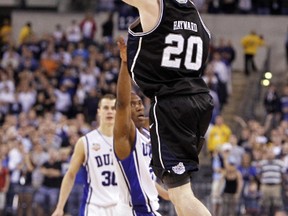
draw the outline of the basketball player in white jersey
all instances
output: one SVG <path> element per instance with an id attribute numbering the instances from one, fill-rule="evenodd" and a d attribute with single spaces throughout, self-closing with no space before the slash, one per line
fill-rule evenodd
<path id="1" fill-rule="evenodd" d="M 84 190 L 81 208 L 79 214 L 81 216 L 114 216 L 118 214 L 115 211 L 116 204 L 118 203 L 118 187 L 115 176 L 115 167 L 113 164 L 113 160 L 114 154 L 112 149 L 113 147 L 113 130 L 115 118 L 115 95 L 104 95 L 101 99 L 98 106 L 99 124 L 98 128 L 88 133 L 77 141 L 68 170 L 63 179 L 61 187 L 60 194 L 57 206 L 52 216 L 63 216 L 64 212 L 64 207 L 73 186 L 77 172 L 82 165 L 86 168 L 87 176 L 86 182 Z"/>
<path id="2" fill-rule="evenodd" d="M 148 129 L 148 120 L 144 115 L 144 107 L 141 98 L 133 92 L 131 94 L 131 79 L 128 72 L 126 53 L 126 46 L 123 38 L 118 38 L 118 44 L 122 61 L 118 79 L 117 88 L 116 113 L 114 132 L 114 149 L 116 157 L 115 166 L 116 164 L 116 173 L 119 185 L 119 191 L 120 197 L 117 212 L 117 216 L 128 216 L 132 215 L 141 216 L 150 216 L 160 215 L 157 211 L 159 207 L 157 188 L 160 194 L 164 199 L 168 199 L 168 193 L 155 182 L 155 175 L 150 167 L 151 155 L 151 150 L 150 135 Z"/>

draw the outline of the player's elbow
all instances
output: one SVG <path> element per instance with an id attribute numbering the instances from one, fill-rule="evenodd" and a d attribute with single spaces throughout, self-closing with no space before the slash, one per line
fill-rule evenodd
<path id="1" fill-rule="evenodd" d="M 76 177 L 76 173 L 72 172 L 68 170 L 65 175 L 64 177 L 68 179 L 70 180 L 68 181 L 73 181 L 73 183 Z"/>

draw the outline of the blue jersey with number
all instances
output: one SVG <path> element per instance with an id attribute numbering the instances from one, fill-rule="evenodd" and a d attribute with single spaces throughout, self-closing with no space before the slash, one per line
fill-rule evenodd
<path id="1" fill-rule="evenodd" d="M 117 177 L 119 184 L 120 201 L 119 199 L 120 206 L 124 206 L 129 207 L 127 212 L 123 214 L 123 209 L 119 208 L 119 215 L 123 215 L 127 216 L 134 215 L 136 216 L 141 215 L 152 216 L 159 215 L 156 210 L 159 208 L 158 197 L 158 193 L 155 186 L 155 176 L 150 166 L 151 158 L 151 145 L 149 132 L 144 129 L 142 133 L 136 128 L 136 138 L 134 146 L 129 156 L 123 160 L 117 159 L 116 170 Z M 144 135 L 149 135 L 148 137 Z"/>
<path id="2" fill-rule="evenodd" d="M 208 55 L 210 39 L 210 34 L 203 22 L 195 6 L 191 0 L 160 0 L 160 7 L 161 11 L 159 19 L 155 27 L 148 32 L 143 32 L 139 18 L 129 26 L 127 48 L 128 65 L 132 78 L 141 89 L 145 95 L 151 98 L 155 96 L 180 95 L 187 95 L 208 92 L 208 89 L 201 77 Z"/>
<path id="3" fill-rule="evenodd" d="M 81 215 L 89 215 L 89 206 L 108 207 L 116 206 L 118 199 L 118 187 L 115 174 L 115 167 L 113 163 L 114 154 L 112 150 L 113 141 L 113 137 L 108 137 L 102 134 L 97 130 L 93 130 L 83 137 L 82 136 L 82 140 L 84 144 L 85 154 L 85 161 L 83 165 L 85 167 L 87 175 L 87 180 L 85 184 L 84 190 L 83 203 L 81 211 Z"/>

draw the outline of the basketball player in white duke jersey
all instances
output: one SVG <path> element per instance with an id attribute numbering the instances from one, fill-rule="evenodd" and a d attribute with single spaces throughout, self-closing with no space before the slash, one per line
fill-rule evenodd
<path id="1" fill-rule="evenodd" d="M 87 173 L 81 208 L 79 212 L 79 216 L 113 216 L 117 215 L 115 209 L 118 202 L 118 187 L 115 175 L 115 167 L 113 163 L 114 154 L 113 151 L 113 130 L 115 118 L 115 95 L 103 95 L 98 105 L 99 124 L 98 128 L 88 133 L 77 141 L 68 170 L 63 179 L 57 206 L 52 216 L 63 216 L 64 212 L 64 207 L 73 186 L 77 172 L 82 164 L 85 168 Z"/>
<path id="2" fill-rule="evenodd" d="M 210 33 L 204 24 L 192 0 L 122 0 L 128 4 L 137 8 L 139 13 L 139 18 L 128 27 L 127 55 L 127 63 L 131 76 L 145 95 L 151 99 L 151 105 L 149 114 L 152 149 L 152 161 L 151 165 L 156 176 L 163 181 L 168 188 L 169 197 L 174 205 L 179 216 L 212 216 L 207 208 L 195 197 L 191 188 L 191 174 L 198 170 L 199 160 L 198 155 L 204 142 L 204 137 L 211 119 L 213 104 L 208 87 L 201 77 L 208 57 L 210 40 Z"/>
<path id="3" fill-rule="evenodd" d="M 116 173 L 119 185 L 119 193 L 120 197 L 117 212 L 117 216 L 157 216 L 161 215 L 157 211 L 159 207 L 158 198 L 158 193 L 163 199 L 169 200 L 167 191 L 155 182 L 155 175 L 150 167 L 151 155 L 151 147 L 149 131 L 146 129 L 148 125 L 148 120 L 144 115 L 144 106 L 140 97 L 131 91 L 131 79 L 128 72 L 126 53 L 126 46 L 123 38 L 118 38 L 118 45 L 120 49 L 120 55 L 122 60 L 117 85 L 117 90 L 116 111 L 114 131 L 114 150 L 116 158 L 115 162 L 116 168 Z"/>

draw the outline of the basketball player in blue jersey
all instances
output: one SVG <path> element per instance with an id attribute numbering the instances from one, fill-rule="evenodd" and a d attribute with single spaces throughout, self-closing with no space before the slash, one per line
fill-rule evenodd
<path id="1" fill-rule="evenodd" d="M 122 61 L 117 84 L 117 90 L 116 111 L 114 133 L 114 148 L 116 159 L 115 163 L 116 167 L 116 172 L 119 185 L 119 191 L 120 197 L 117 212 L 117 216 L 151 216 L 160 215 L 157 211 L 159 207 L 158 198 L 158 192 L 161 197 L 168 200 L 168 193 L 155 182 L 155 176 L 150 167 L 151 155 L 151 150 L 150 135 L 147 127 L 149 127 L 148 119 L 144 115 L 144 106 L 140 97 L 131 91 L 131 79 L 127 69 L 126 46 L 123 38 L 119 38 L 118 44 Z"/>
<path id="2" fill-rule="evenodd" d="M 77 141 L 70 163 L 68 170 L 63 179 L 57 206 L 52 216 L 63 216 L 64 212 L 64 207 L 74 183 L 76 175 L 82 164 L 86 170 L 86 184 L 84 185 L 83 202 L 79 214 L 81 216 L 113 216 L 117 215 L 116 211 L 116 205 L 118 202 L 118 186 L 115 175 L 115 167 L 113 163 L 114 154 L 113 151 L 113 130 L 115 118 L 115 95 L 104 95 L 101 99 L 98 106 L 99 126 L 98 128 L 88 133 Z"/>
<path id="3" fill-rule="evenodd" d="M 128 27 L 127 55 L 127 62 L 129 70 L 133 79 L 145 95 L 151 99 L 151 106 L 149 116 L 152 147 L 152 166 L 155 174 L 167 185 L 169 196 L 175 207 L 178 215 L 189 216 L 207 216 L 211 215 L 207 209 L 194 195 L 191 189 L 191 173 L 198 170 L 199 160 L 198 156 L 204 141 L 204 137 L 211 119 L 213 107 L 212 98 L 209 94 L 209 90 L 201 76 L 208 56 L 210 38 L 210 34 L 203 22 L 192 0 L 122 0 L 128 4 L 137 8 L 139 13 L 139 18 Z"/>

